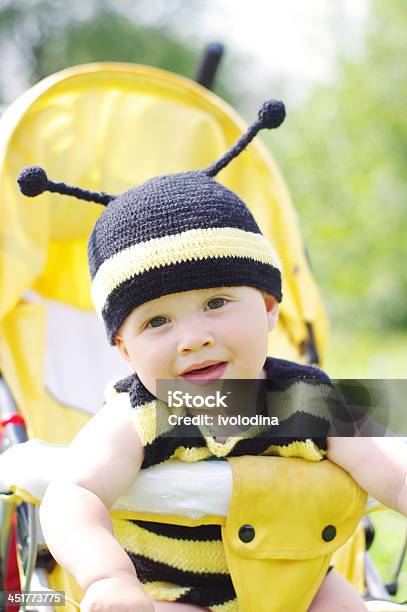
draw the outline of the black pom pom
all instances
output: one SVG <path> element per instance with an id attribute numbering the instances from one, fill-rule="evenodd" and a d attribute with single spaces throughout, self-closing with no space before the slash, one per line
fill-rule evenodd
<path id="1" fill-rule="evenodd" d="M 286 114 L 285 107 L 282 101 L 276 100 L 269 100 L 264 103 L 260 110 L 258 114 L 258 119 L 261 124 L 262 128 L 270 129 L 279 127 L 284 120 Z"/>
<path id="2" fill-rule="evenodd" d="M 48 186 L 48 179 L 46 173 L 41 167 L 35 166 L 31 166 L 22 170 L 17 180 L 20 190 L 25 196 L 34 197 L 44 192 Z"/>

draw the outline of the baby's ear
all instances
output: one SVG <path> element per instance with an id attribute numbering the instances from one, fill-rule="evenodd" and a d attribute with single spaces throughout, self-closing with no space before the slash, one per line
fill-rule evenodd
<path id="1" fill-rule="evenodd" d="M 116 334 L 115 339 L 115 343 L 121 354 L 126 361 L 130 362 L 130 357 L 123 339 L 119 334 Z"/>
<path id="2" fill-rule="evenodd" d="M 268 330 L 271 331 L 276 325 L 278 320 L 279 312 L 279 306 L 278 302 L 274 297 L 269 294 L 264 292 L 263 294 L 267 313 L 268 326 Z"/>

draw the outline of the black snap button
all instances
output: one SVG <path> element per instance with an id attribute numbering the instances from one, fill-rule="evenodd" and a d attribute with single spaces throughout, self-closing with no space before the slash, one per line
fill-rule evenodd
<path id="1" fill-rule="evenodd" d="M 239 537 L 241 541 L 246 543 L 250 542 L 254 539 L 255 535 L 255 532 L 254 527 L 248 524 L 244 524 L 246 525 L 241 526 L 238 533 Z"/>
<path id="2" fill-rule="evenodd" d="M 322 533 L 322 537 L 324 541 L 329 542 L 333 540 L 335 538 L 336 534 L 336 530 L 335 526 L 331 525 L 327 525 L 323 530 Z"/>

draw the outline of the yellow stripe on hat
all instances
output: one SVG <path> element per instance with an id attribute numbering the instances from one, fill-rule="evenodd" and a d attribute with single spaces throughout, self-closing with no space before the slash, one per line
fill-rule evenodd
<path id="1" fill-rule="evenodd" d="M 281 269 L 281 263 L 271 244 L 262 234 L 249 232 L 236 228 L 208 228 L 194 229 L 173 235 L 168 235 L 141 243 L 135 244 L 117 253 L 102 263 L 93 279 L 91 291 L 96 310 L 100 315 L 108 297 L 120 284 L 136 276 L 153 269 L 187 261 L 229 257 L 242 257 Z"/>

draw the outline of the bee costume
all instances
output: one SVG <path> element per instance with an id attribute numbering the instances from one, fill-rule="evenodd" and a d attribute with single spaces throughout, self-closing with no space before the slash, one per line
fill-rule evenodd
<path id="1" fill-rule="evenodd" d="M 233 474 L 233 495 L 225 524 L 207 516 L 205 520 L 161 521 L 114 519 L 116 537 L 129 554 L 146 591 L 156 599 L 194 603 L 218 612 L 248 611 L 306 610 L 326 573 L 332 553 L 351 536 L 361 516 L 367 497 L 344 471 L 324 459 L 329 421 L 321 422 L 321 437 L 289 439 L 287 429 L 267 437 L 254 435 L 244 439 L 230 438 L 222 445 L 201 431 L 193 438 L 170 437 L 158 427 L 157 404 L 135 375 L 115 385 L 108 402 L 124 396 L 134 409 L 134 422 L 145 449 L 143 468 L 173 459 L 190 462 L 215 458 L 229 461 Z M 116 333 L 127 316 L 135 307 L 164 295 L 196 289 L 246 285 L 267 292 L 281 302 L 281 263 L 270 242 L 264 237 L 248 208 L 236 194 L 213 179 L 230 161 L 242 153 L 261 128 L 277 128 L 285 118 L 284 104 L 271 99 L 259 111 L 257 120 L 226 154 L 206 169 L 154 177 L 118 196 L 90 191 L 49 180 L 44 170 L 35 166 L 24 169 L 18 180 L 22 194 L 32 197 L 50 191 L 102 204 L 107 208 L 96 222 L 87 244 L 94 305 L 105 326 L 110 343 L 114 344 Z M 305 423 L 320 418 L 301 410 L 301 399 L 309 386 L 329 387 L 329 380 L 320 370 L 269 357 L 265 364 L 268 380 L 277 375 L 291 380 L 286 390 L 292 404 L 291 417 Z M 306 459 L 316 467 L 310 471 L 290 471 L 290 465 Z M 258 455 L 278 455 L 268 461 Z M 293 495 L 296 503 L 286 506 Z"/>

